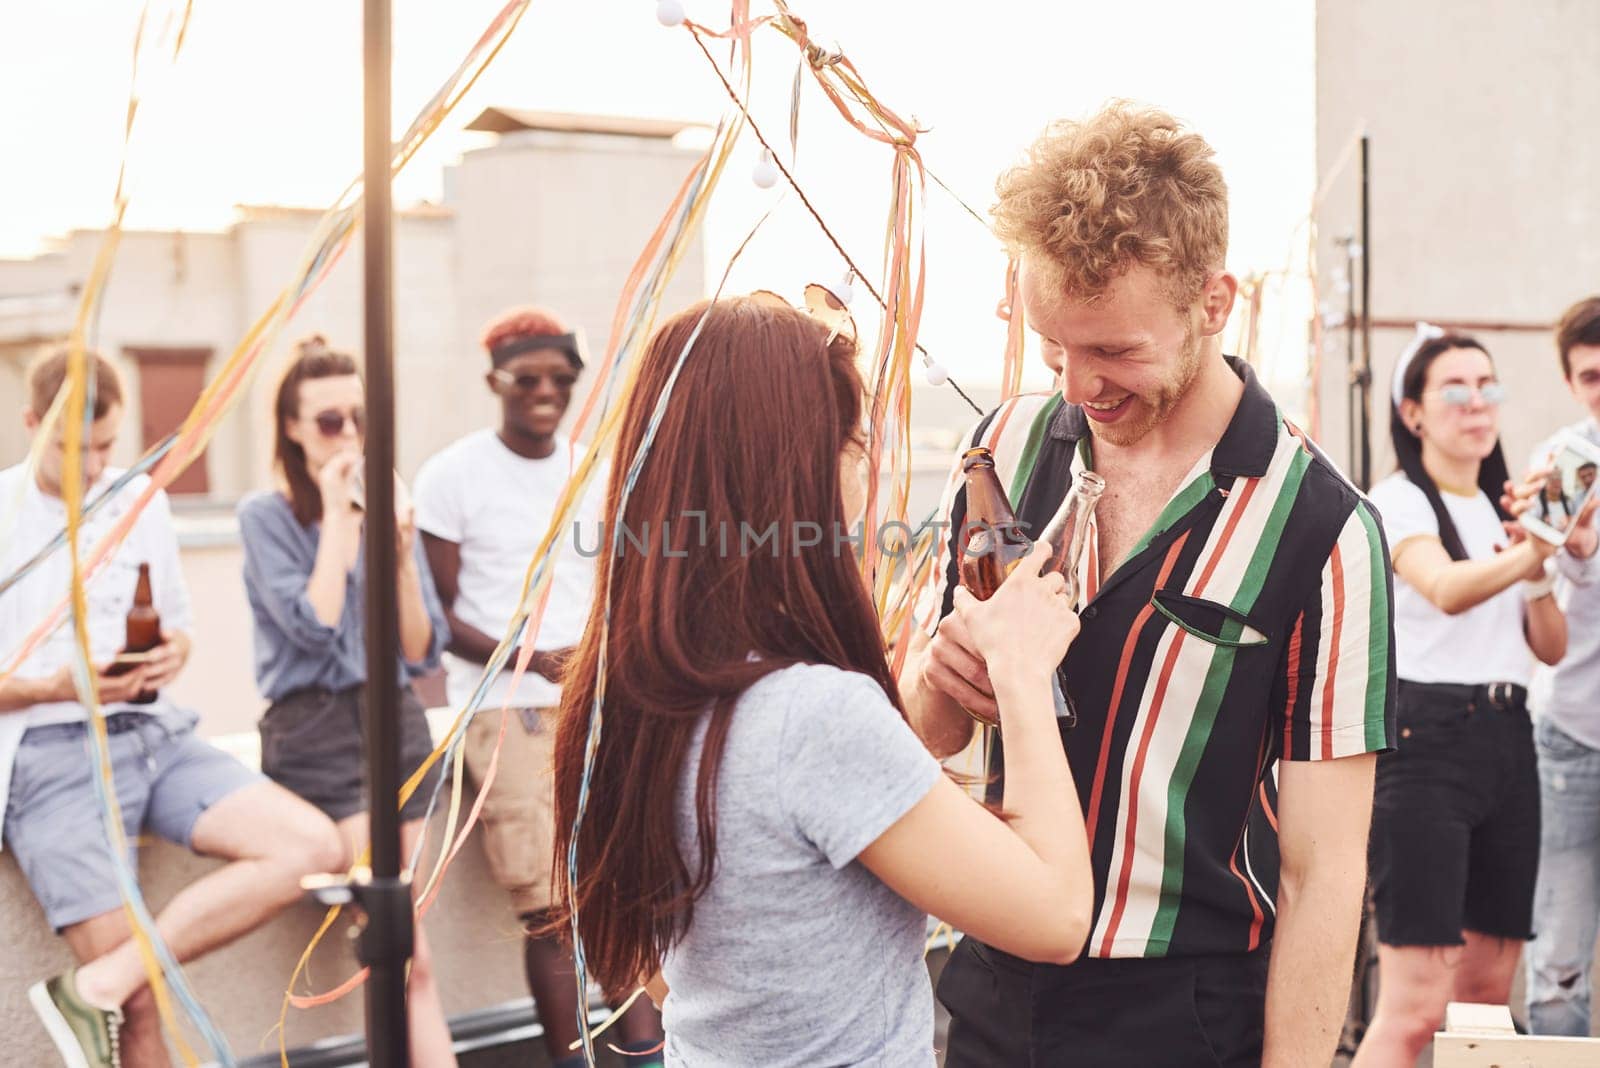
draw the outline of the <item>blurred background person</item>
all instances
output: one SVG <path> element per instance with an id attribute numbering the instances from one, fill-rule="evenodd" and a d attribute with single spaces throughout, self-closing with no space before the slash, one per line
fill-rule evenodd
<path id="1" fill-rule="evenodd" d="M 1537 471 L 1513 491 L 1499 438 L 1499 413 L 1505 394 L 1486 349 L 1470 336 L 1420 334 L 1398 362 L 1392 391 L 1391 436 L 1400 470 L 1373 486 L 1370 496 L 1382 516 L 1394 567 L 1399 742 L 1396 750 L 1379 757 L 1371 840 L 1371 869 L 1378 929 L 1380 975 L 1377 1011 L 1354 1061 L 1357 1068 L 1411 1065 L 1441 1027 L 1448 1001 L 1507 1004 L 1522 944 L 1530 937 L 1540 821 L 1537 776 L 1526 699 L 1534 659 L 1556 664 L 1566 649 L 1567 629 L 1545 565 L 1560 550 L 1511 521 L 1545 490 L 1545 472 Z M 1568 551 L 1588 556 L 1594 551 L 1593 506 L 1575 518 Z"/>
<path id="2" fill-rule="evenodd" d="M 260 722 L 262 771 L 333 818 L 345 841 L 347 867 L 369 844 L 368 804 L 396 804 L 396 798 L 368 798 L 365 783 L 363 712 L 367 683 L 364 626 L 363 496 L 360 485 L 365 423 L 363 383 L 352 355 L 332 350 L 320 335 L 302 341 L 276 392 L 274 461 L 279 488 L 245 497 L 238 510 L 246 590 L 253 614 L 257 687 L 270 704 Z M 409 680 L 436 667 L 449 634 L 403 489 L 396 480 L 398 623 L 401 657 L 395 668 L 400 680 L 399 722 L 402 777 L 409 777 L 433 750 L 424 710 Z M 425 935 L 419 922 L 408 985 L 411 1058 L 418 1067 L 456 1064 Z M 436 766 L 401 810 L 401 853 L 408 861 L 424 829 L 423 816 L 439 770 Z"/>
<path id="3" fill-rule="evenodd" d="M 578 337 L 548 310 L 525 307 L 508 310 L 486 326 L 481 341 L 491 363 L 484 382 L 500 404 L 499 425 L 474 431 L 426 461 L 416 478 L 416 518 L 449 627 L 450 640 L 445 658 L 448 698 L 453 709 L 464 709 L 518 608 L 525 575 L 577 462 L 585 456 L 558 429 L 583 366 Z M 485 853 L 493 880 L 508 893 L 525 930 L 523 953 L 527 983 L 538 1010 L 548 1056 L 555 1068 L 580 1068 L 585 1058 L 569 1048 L 577 1039 L 578 1002 L 572 953 L 559 934 L 535 933 L 550 927 L 554 823 L 551 767 L 562 663 L 582 635 L 592 600 L 598 493 L 589 493 L 578 505 L 575 524 L 557 560 L 528 670 L 513 690 L 510 666 L 492 681 L 465 737 L 466 770 L 480 787 L 497 744 L 500 748 L 498 770 L 481 811 Z M 659 1062 L 643 1056 L 661 1045 L 659 1015 L 642 999 L 617 1026 L 614 1039 L 635 1068 Z M 587 526 L 582 541 L 590 555 L 578 552 L 576 523 Z M 509 708 L 502 740 L 500 708 Z M 604 469 L 594 485 L 604 487 Z"/>
<path id="4" fill-rule="evenodd" d="M 1533 926 L 1536 935 L 1527 952 L 1527 1021 L 1534 1034 L 1581 1036 L 1591 1033 L 1592 965 L 1600 916 L 1600 589 L 1593 572 L 1573 568 L 1564 553 L 1560 597 L 1567 615 L 1569 634 L 1566 655 L 1557 665 L 1537 671 L 1532 697 L 1541 799 L 1541 838 Z M 1566 429 L 1600 448 L 1600 296 L 1593 296 L 1568 308 L 1557 327 L 1556 344 L 1563 376 L 1575 399 L 1589 415 Z M 1594 464 L 1581 465 L 1576 472 L 1586 503 L 1594 476 Z M 1533 451 L 1535 463 L 1544 463 L 1560 434 Z"/>
<path id="5" fill-rule="evenodd" d="M 197 736 L 198 714 L 174 704 L 170 687 L 191 660 L 193 619 L 167 494 L 159 489 L 99 573 L 86 580 L 87 631 L 106 732 L 106 753 L 130 855 L 153 835 L 226 862 L 181 889 L 156 918 L 160 933 L 179 962 L 194 961 L 254 929 L 301 898 L 300 879 L 335 869 L 342 851 L 334 826 L 310 806 Z M 131 928 L 92 776 L 101 771 L 89 757 L 87 713 L 74 678 L 76 643 L 71 626 L 56 629 L 0 685 L 0 805 L 4 839 L 51 925 L 80 963 L 28 990 L 28 999 L 66 1063 L 88 1068 L 169 1066 L 159 1011 Z M 29 568 L 0 599 L 0 640 L 10 649 L 54 610 L 70 584 L 71 559 L 63 544 L 35 559 L 65 529 L 63 419 L 32 465 L 28 460 L 0 471 L 0 499 L 16 504 L 0 559 L 5 575 Z M 82 455 L 83 500 L 94 506 L 79 531 L 85 548 L 107 536 L 150 484 L 138 475 L 107 499 L 123 470 L 108 466 L 126 411 L 122 376 L 108 359 L 91 351 L 85 355 L 93 396 Z M 68 375 L 66 347 L 43 353 L 27 368 L 23 422 L 32 439 L 45 432 L 44 419 Z M 130 609 L 140 598 L 141 577 L 148 579 L 149 606 L 159 613 L 160 642 L 133 663 L 115 663 L 126 649 Z M 8 1034 L 6 1063 L 22 1064 Z"/>

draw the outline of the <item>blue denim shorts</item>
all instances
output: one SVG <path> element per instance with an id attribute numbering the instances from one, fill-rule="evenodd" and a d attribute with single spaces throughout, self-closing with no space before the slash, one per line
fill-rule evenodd
<path id="1" fill-rule="evenodd" d="M 85 723 L 72 723 L 31 728 L 24 734 L 14 762 L 2 834 L 54 929 L 59 930 L 121 907 L 121 902 L 102 814 L 91 777 L 95 772 Z M 118 713 L 108 718 L 109 746 L 116 792 L 130 851 L 142 829 L 190 849 L 193 829 L 202 812 L 237 790 L 263 778 L 193 733 L 197 718 L 192 712 L 174 710 L 156 715 L 133 712 Z"/>

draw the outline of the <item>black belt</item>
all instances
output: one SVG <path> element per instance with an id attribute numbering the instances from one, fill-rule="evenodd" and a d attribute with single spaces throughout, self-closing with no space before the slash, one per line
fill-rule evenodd
<path id="1" fill-rule="evenodd" d="M 1509 712 L 1523 711 L 1527 708 L 1528 689 L 1522 685 L 1506 682 L 1478 684 L 1422 683 L 1400 680 L 1400 688 L 1430 692 L 1459 700 L 1473 710 L 1480 708 Z"/>
<path id="2" fill-rule="evenodd" d="M 27 728 L 24 734 L 23 742 L 55 741 L 80 736 L 86 732 L 89 723 L 85 720 L 59 723 Z M 146 723 L 152 722 L 154 717 L 148 713 L 121 711 L 105 717 L 106 729 L 109 736 L 134 730 Z"/>

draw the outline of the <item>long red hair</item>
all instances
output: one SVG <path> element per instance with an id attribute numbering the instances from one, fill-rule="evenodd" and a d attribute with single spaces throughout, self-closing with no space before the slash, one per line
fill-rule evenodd
<path id="1" fill-rule="evenodd" d="M 554 760 L 557 923 L 576 909 L 590 972 L 608 993 L 623 994 L 655 972 L 669 946 L 689 928 L 696 899 L 710 884 L 716 860 L 716 796 L 720 761 L 738 696 L 759 678 L 797 662 L 828 664 L 874 677 L 898 709 L 901 702 L 886 660 L 874 610 L 851 549 L 832 536 L 845 528 L 840 477 L 841 452 L 858 433 L 864 395 L 852 343 L 800 312 L 742 298 L 694 306 L 667 321 L 650 341 L 625 415 L 607 496 L 605 545 L 597 559 L 596 598 L 585 635 L 566 667 Z M 577 883 L 568 882 L 567 863 L 601 650 L 600 619 L 605 604 L 611 611 L 601 738 L 577 852 Z M 710 715 L 695 791 L 698 842 L 692 871 L 679 842 L 676 814 L 680 781 L 701 715 Z M 704 324 L 675 384 L 646 461 L 621 518 L 627 538 L 612 535 L 623 482 L 670 374 L 704 313 Z M 822 527 L 821 544 L 806 548 L 808 523 Z M 775 526 L 778 544 L 752 542 Z"/>

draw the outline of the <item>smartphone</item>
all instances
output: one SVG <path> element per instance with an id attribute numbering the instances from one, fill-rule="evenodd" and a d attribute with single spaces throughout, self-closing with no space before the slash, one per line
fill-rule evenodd
<path id="1" fill-rule="evenodd" d="M 133 653 L 124 651 L 117 654 L 104 669 L 104 674 L 109 677 L 116 677 L 128 674 L 138 666 L 149 661 L 152 656 L 152 651 Z"/>
<path id="2" fill-rule="evenodd" d="M 1597 475 L 1600 471 L 1600 449 L 1581 436 L 1568 431 L 1557 439 L 1548 464 L 1551 469 L 1545 488 L 1535 499 L 1532 507 L 1519 517 L 1519 521 L 1534 535 L 1554 545 L 1563 545 L 1577 515 L 1592 493 L 1596 492 Z"/>

